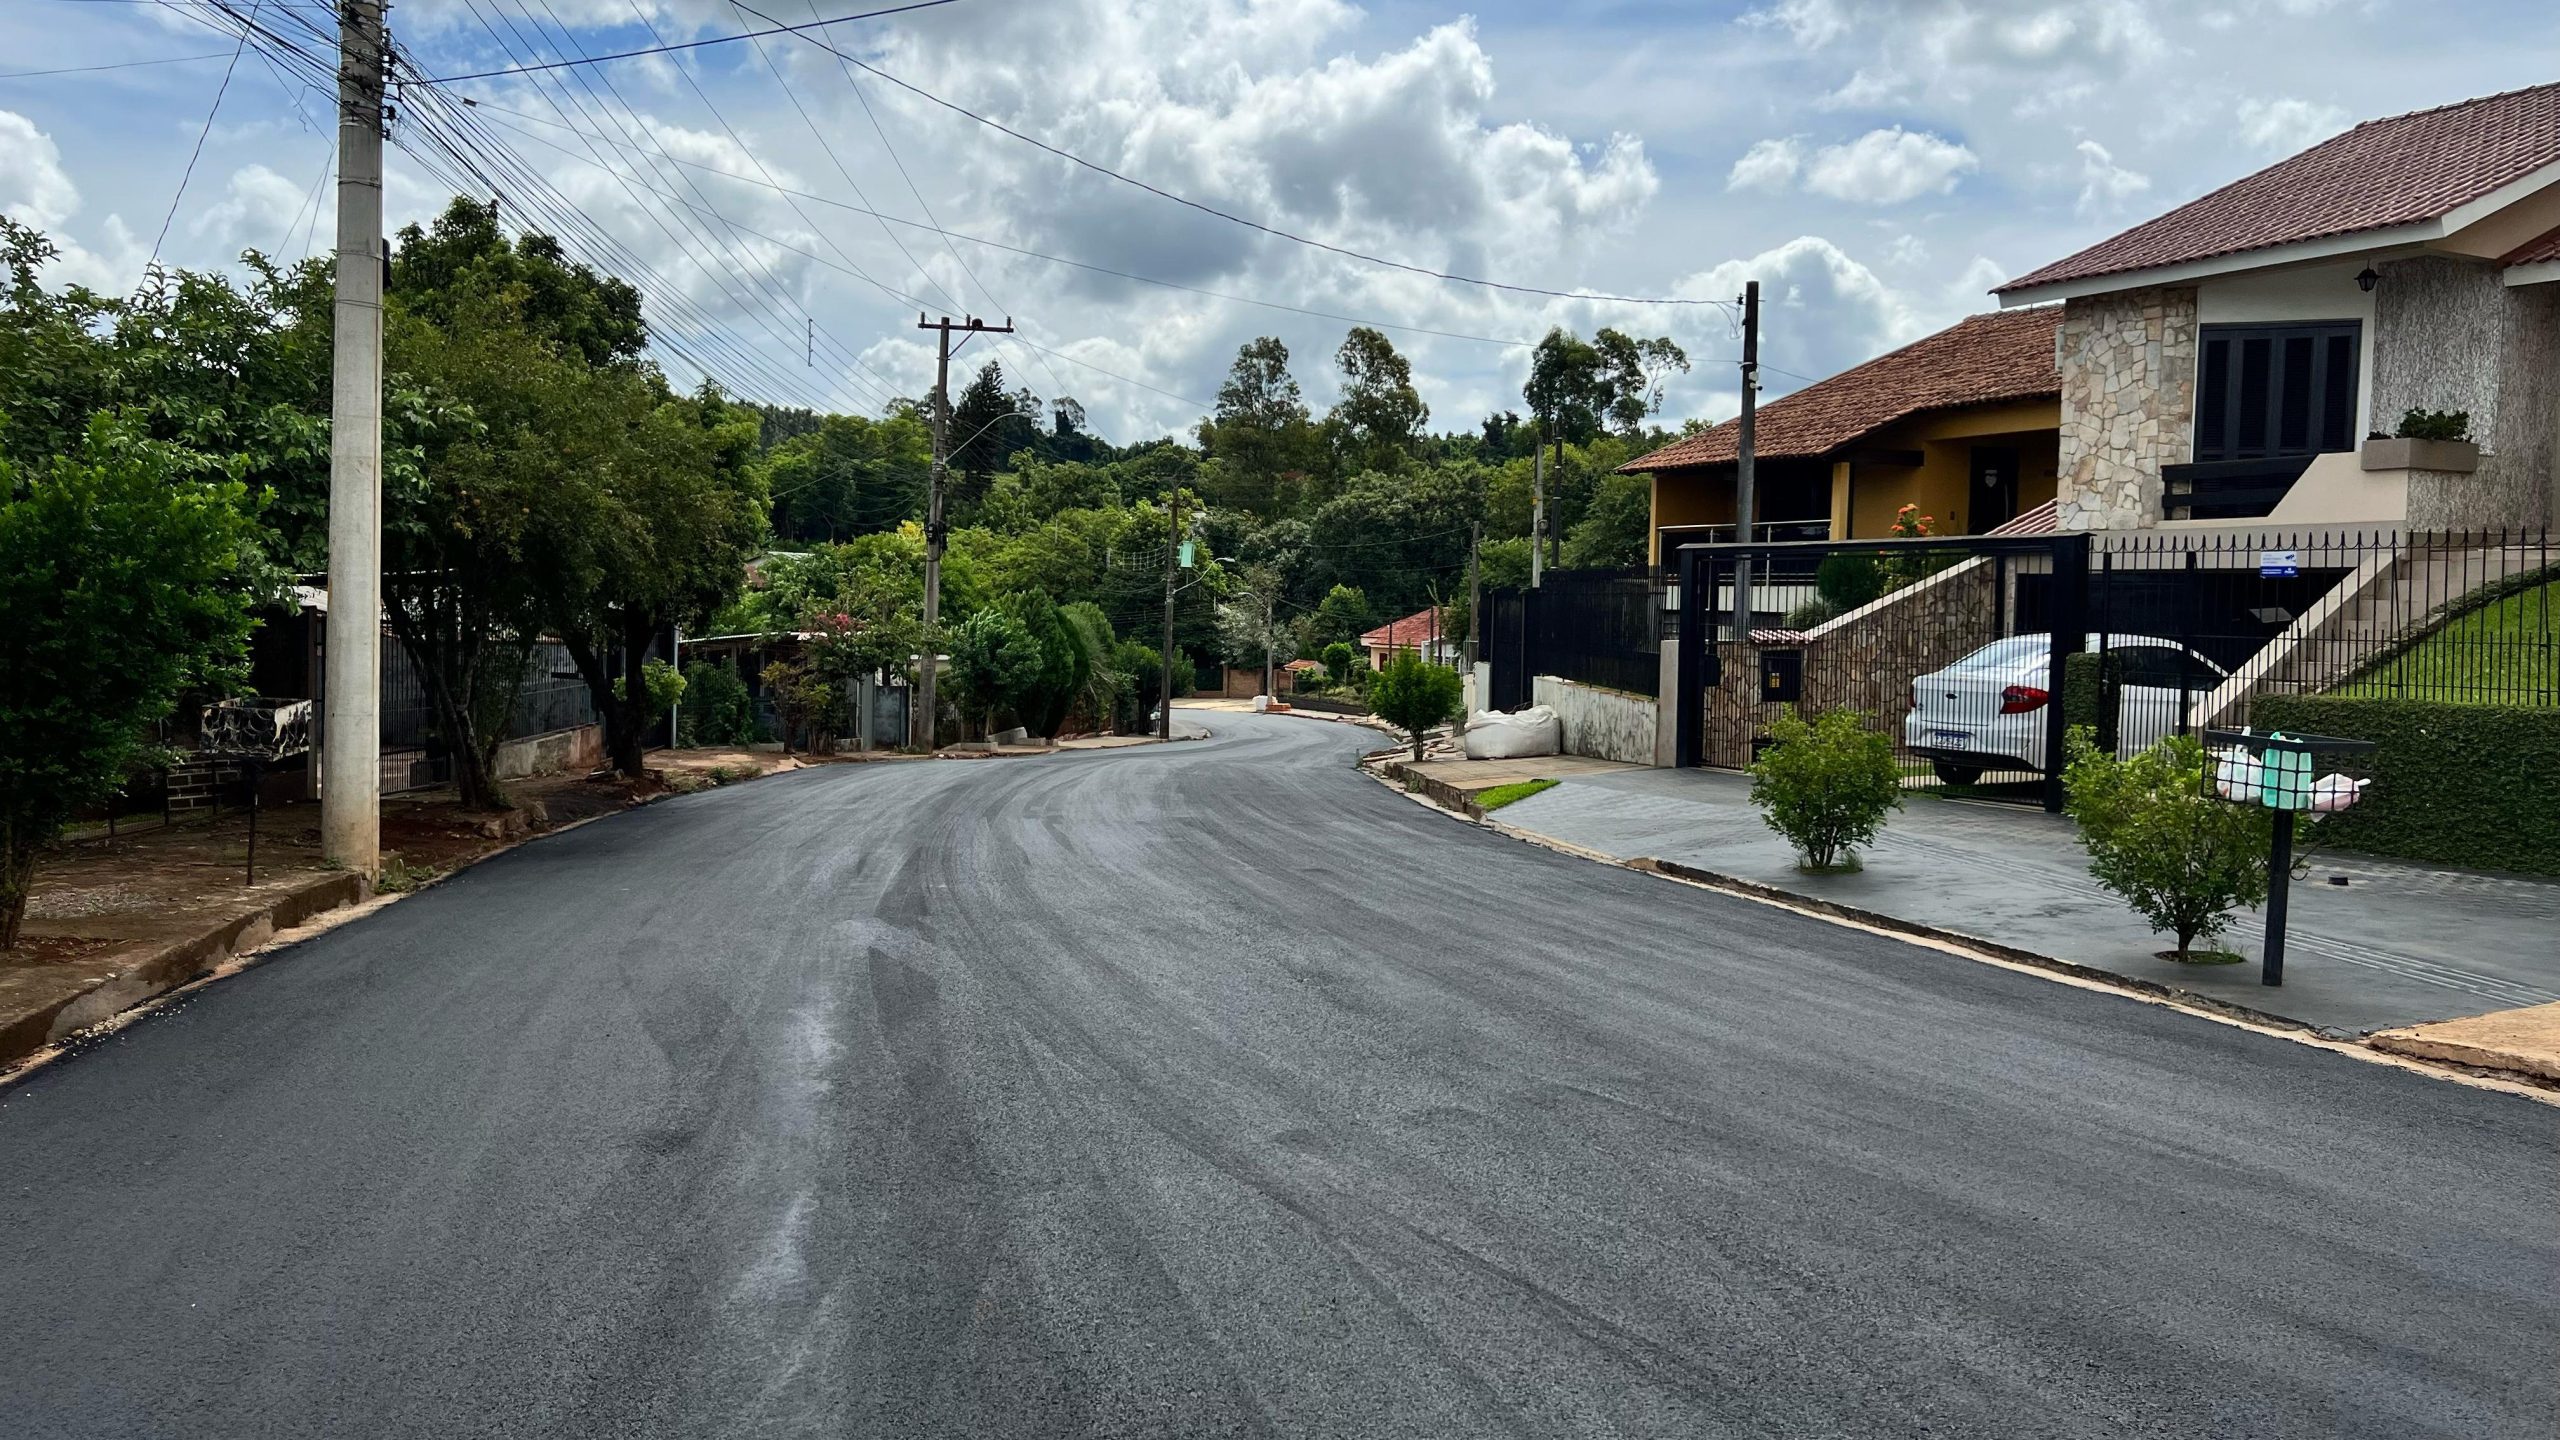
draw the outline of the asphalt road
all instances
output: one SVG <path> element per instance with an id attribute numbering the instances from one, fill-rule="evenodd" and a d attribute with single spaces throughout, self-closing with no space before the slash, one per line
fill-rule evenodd
<path id="1" fill-rule="evenodd" d="M 1530 848 L 1425 812 L 1348 768 L 1366 732 L 1278 717 L 1214 716 L 1211 742 L 1055 758 L 817 769 L 666 803 L 530 845 L 295 949 L 0 1094 L 0 1433 L 34 1436 L 2437 1436 L 2550 1438 L 2560 1420 L 2560 1110 L 2356 1061 Z"/>

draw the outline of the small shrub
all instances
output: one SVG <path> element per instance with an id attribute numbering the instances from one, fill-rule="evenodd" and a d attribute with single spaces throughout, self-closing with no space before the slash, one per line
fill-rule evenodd
<path id="1" fill-rule="evenodd" d="M 1784 620 L 1786 628 L 1799 631 L 1810 631 L 1843 612 L 1826 598 L 1818 595 L 1799 604 L 1788 612 Z"/>
<path id="2" fill-rule="evenodd" d="M 2272 836 L 2272 813 L 2262 806 L 2233 803 L 2218 796 L 2202 745 L 2192 736 L 2167 736 L 2143 752 L 2124 759 L 2098 747 L 2086 728 L 2075 728 L 2067 735 L 2066 810 L 2079 826 L 2093 879 L 2120 896 L 2158 932 L 2175 935 L 2179 960 L 2189 960 L 2197 940 L 2212 941 L 2228 930 L 2232 909 L 2262 904 L 2267 895 L 2266 861 Z"/>
<path id="3" fill-rule="evenodd" d="M 1789 708 L 1769 727 L 1772 743 L 1751 767 L 1751 799 L 1762 810 L 1764 822 L 1798 849 L 1806 869 L 1817 872 L 1856 867 L 1855 849 L 1872 843 L 1889 811 L 1901 807 L 1900 769 L 1888 737 L 1868 727 L 1864 713 L 1835 709 L 1808 722 Z"/>
<path id="4" fill-rule="evenodd" d="M 1820 599 L 1832 605 L 1838 613 L 1845 613 L 1880 598 L 1887 588 L 1882 566 L 1875 556 L 1861 554 L 1833 554 L 1821 560 L 1816 573 L 1816 590 Z"/>
<path id="5" fill-rule="evenodd" d="M 2399 438 L 2446 441 L 2462 441 L 2468 439 L 2468 412 L 2412 409 L 2405 413 L 2398 425 L 2397 434 Z"/>
<path id="6" fill-rule="evenodd" d="M 1327 681 L 1334 684 L 1346 683 L 1359 652 L 1347 642 L 1337 641 L 1323 647 L 1318 658 L 1325 667 Z"/>
<path id="7" fill-rule="evenodd" d="M 742 678 L 730 664 L 724 662 L 690 668 L 686 673 L 686 689 L 681 708 L 688 744 L 716 747 L 743 745 L 756 738 L 756 719 L 752 700 Z"/>
<path id="8" fill-rule="evenodd" d="M 1458 715 L 1463 702 L 1462 682 L 1457 672 L 1427 663 L 1411 651 L 1399 653 L 1368 682 L 1368 699 L 1375 715 L 1409 734 L 1415 761 L 1422 758 L 1426 731 Z"/>
<path id="9" fill-rule="evenodd" d="M 663 660 L 651 659 L 643 663 L 644 682 L 653 716 L 662 716 L 678 707 L 687 685 L 686 678 L 676 667 Z"/>

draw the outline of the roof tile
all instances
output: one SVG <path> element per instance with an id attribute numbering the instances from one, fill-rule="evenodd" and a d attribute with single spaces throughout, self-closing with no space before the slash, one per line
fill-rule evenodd
<path id="1" fill-rule="evenodd" d="M 2560 82 L 2368 122 L 2093 246 L 1999 286 L 1997 294 L 2152 269 L 2289 244 L 2433 220 L 2560 159 Z"/>
<path id="2" fill-rule="evenodd" d="M 1952 327 L 1760 406 L 1755 418 L 1755 454 L 1761 458 L 1818 457 L 1855 442 L 1889 424 L 1919 413 L 1967 405 L 2041 398 L 2060 394 L 2054 340 L 2061 311 L 2049 306 L 1973 315 Z M 1734 462 L 1738 447 L 1738 421 L 1727 421 L 1620 466 L 1623 474 Z"/>

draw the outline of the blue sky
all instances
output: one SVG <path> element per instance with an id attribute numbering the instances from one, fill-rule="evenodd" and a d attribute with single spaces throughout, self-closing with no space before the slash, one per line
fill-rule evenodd
<path id="1" fill-rule="evenodd" d="M 832 30 L 840 46 L 919 87 L 1171 190 L 1345 247 L 1527 285 L 1643 297 L 1725 298 L 1756 276 L 1769 296 L 1767 359 L 1795 375 L 1823 375 L 1987 305 L 1984 289 L 2364 119 L 2560 78 L 2560 7 L 2337 0 L 2048 4 L 2030 0 L 1777 0 L 1760 6 L 1345 3 L 1341 0 L 964 0 L 937 10 Z M 1673 334 L 1699 364 L 1668 392 L 1670 417 L 1731 413 L 1733 328 L 1721 310 L 1509 295 L 1378 268 L 1242 230 L 1070 167 L 786 38 L 611 66 L 612 85 L 522 78 L 455 87 L 519 113 L 482 112 L 525 160 L 652 273 L 662 329 L 718 351 L 725 379 L 754 394 L 861 409 L 929 384 L 930 359 L 903 294 L 1015 319 L 1031 342 L 994 351 L 1021 384 L 1080 397 L 1103 432 L 1123 440 L 1187 425 L 1245 338 L 1282 335 L 1312 398 L 1324 401 L 1344 323 L 1097 275 L 872 219 L 721 176 L 769 174 L 790 187 L 993 241 L 1238 296 L 1396 325 L 1440 425 L 1516 404 L 1525 350 L 1550 324 Z M 0 207 L 61 239 L 64 277 L 121 289 L 139 276 L 226 67 L 222 60 L 0 81 Z M 291 254 L 329 244 L 327 100 L 291 92 L 252 58 L 235 72 L 161 253 L 170 263 L 219 266 L 248 246 Z M 393 10 L 394 32 L 427 69 L 446 74 L 652 41 L 731 33 L 760 24 L 724 0 L 417 0 Z M 228 52 L 228 40 L 160 5 L 93 0 L 0 0 L 0 72 Z M 432 213 L 446 192 L 396 150 L 388 199 L 395 223 Z M 645 188 L 691 177 L 719 219 L 679 215 Z M 748 0 L 786 22 L 868 8 L 810 0 Z M 575 160 L 588 142 L 562 125 L 612 130 L 624 143 Z"/>

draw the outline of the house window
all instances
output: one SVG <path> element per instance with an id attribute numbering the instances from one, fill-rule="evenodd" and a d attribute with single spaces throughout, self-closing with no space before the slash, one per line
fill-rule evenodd
<path id="1" fill-rule="evenodd" d="M 2221 325 L 2202 328 L 2194 460 L 2201 464 L 2352 450 L 2358 374 L 2359 323 L 2342 321 L 2279 325 Z"/>

